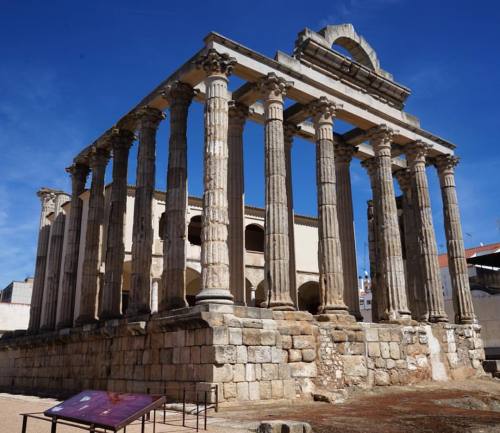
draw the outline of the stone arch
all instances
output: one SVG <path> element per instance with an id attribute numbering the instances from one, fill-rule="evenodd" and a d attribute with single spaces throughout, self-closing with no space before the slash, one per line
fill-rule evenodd
<path id="1" fill-rule="evenodd" d="M 315 281 L 308 281 L 301 285 L 298 290 L 298 304 L 299 310 L 303 311 L 307 311 L 313 314 L 317 314 L 320 304 L 320 292 L 319 283 Z"/>
<path id="2" fill-rule="evenodd" d="M 195 306 L 195 299 L 196 295 L 200 292 L 201 288 L 201 277 L 200 273 L 195 270 L 191 268 L 187 267 L 186 270 L 186 300 L 189 306 Z"/>
<path id="3" fill-rule="evenodd" d="M 247 251 L 258 252 L 264 252 L 264 244 L 265 234 L 264 229 L 261 225 L 254 223 L 248 224 L 245 228 L 245 247 Z"/>
<path id="4" fill-rule="evenodd" d="M 363 37 L 357 34 L 352 24 L 342 24 L 338 25 L 329 25 L 319 31 L 320 36 L 321 34 L 330 48 L 334 45 L 338 45 L 347 50 L 355 61 L 377 72 L 380 70 L 380 64 L 376 53 L 374 50 Z"/>

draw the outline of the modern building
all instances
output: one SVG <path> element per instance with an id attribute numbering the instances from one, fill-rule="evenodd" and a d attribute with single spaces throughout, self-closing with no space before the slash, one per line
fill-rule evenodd
<path id="1" fill-rule="evenodd" d="M 0 335 L 8 331 L 25 330 L 28 328 L 30 307 L 33 283 L 33 278 L 27 278 L 22 281 L 13 281 L 0 292 Z"/>

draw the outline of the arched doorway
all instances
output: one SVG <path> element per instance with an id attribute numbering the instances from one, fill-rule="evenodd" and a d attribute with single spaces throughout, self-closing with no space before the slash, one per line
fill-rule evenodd
<path id="1" fill-rule="evenodd" d="M 245 247 L 247 251 L 255 252 L 259 252 L 264 253 L 264 229 L 260 226 L 256 224 L 249 224 L 245 229 Z"/>
<path id="2" fill-rule="evenodd" d="M 310 281 L 301 285 L 298 290 L 298 300 L 299 310 L 303 311 L 307 311 L 313 314 L 317 314 L 320 304 L 320 296 L 319 283 L 314 281 Z"/>
<path id="3" fill-rule="evenodd" d="M 190 268 L 186 268 L 186 300 L 189 306 L 195 306 L 195 301 L 196 295 L 200 292 L 201 288 L 201 275 L 196 271 Z"/>
<path id="4" fill-rule="evenodd" d="M 190 220 L 188 227 L 188 241 L 193 245 L 201 246 L 201 241 L 202 219 L 202 215 L 194 215 Z"/>

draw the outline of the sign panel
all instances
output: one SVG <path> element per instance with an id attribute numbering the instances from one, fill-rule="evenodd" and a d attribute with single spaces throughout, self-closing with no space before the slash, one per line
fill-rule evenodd
<path id="1" fill-rule="evenodd" d="M 113 392 L 88 390 L 82 392 L 59 404 L 45 411 L 44 414 L 49 417 L 55 417 L 66 420 L 73 421 L 88 425 L 93 425 L 113 430 L 119 429 L 153 409 L 160 406 L 164 401 L 164 397 L 144 394 L 119 393 Z"/>

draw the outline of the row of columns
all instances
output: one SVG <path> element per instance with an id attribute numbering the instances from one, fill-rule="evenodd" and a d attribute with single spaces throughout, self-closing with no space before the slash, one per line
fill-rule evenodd
<path id="1" fill-rule="evenodd" d="M 135 138 L 134 131 L 118 128 L 110 135 L 108 148 L 93 148 L 87 164 L 76 163 L 68 170 L 73 178 L 67 244 L 57 314 L 49 313 L 50 321 L 40 321 L 42 298 L 57 299 L 57 285 L 52 282 L 41 284 L 48 276 L 59 275 L 51 255 L 47 261 L 48 238 L 45 221 L 41 222 L 30 328 L 34 332 L 43 325 L 50 329 L 121 317 L 121 292 L 124 256 L 123 233 L 127 191 L 127 173 L 129 150 Z M 228 99 L 228 79 L 235 61 L 227 55 L 210 50 L 197 64 L 206 74 L 203 218 L 201 255 L 202 287 L 196 298 L 197 303 L 245 304 L 244 241 L 243 131 L 249 108 Z M 352 202 L 349 167 L 354 148 L 334 141 L 333 122 L 339 106 L 322 96 L 307 107 L 315 126 L 318 209 L 318 257 L 321 300 L 320 313 L 360 318 L 358 295 Z M 283 123 L 284 98 L 291 83 L 271 72 L 255 84 L 264 103 L 265 135 L 265 279 L 269 292 L 264 306 L 280 310 L 293 310 L 296 302 L 292 188 L 291 183 L 291 148 L 295 126 Z M 373 212 L 372 225 L 374 285 L 379 320 L 407 321 L 410 317 L 391 166 L 392 131 L 382 125 L 373 132 L 371 139 L 375 153 L 374 158 L 363 162 L 369 173 L 373 192 Z M 185 307 L 187 217 L 187 119 L 189 106 L 195 93 L 191 86 L 177 81 L 166 89 L 163 95 L 170 107 L 170 133 L 166 197 L 163 274 L 159 297 L 159 312 Z M 127 316 L 136 316 L 151 313 L 150 277 L 153 238 L 152 205 L 155 186 L 156 132 L 165 115 L 157 108 L 143 107 L 133 115 L 139 140 L 134 207 L 131 284 Z M 437 251 L 431 218 L 425 167 L 425 145 L 417 143 L 408 147 L 409 176 L 408 201 L 418 231 L 412 248 L 419 248 L 420 281 L 411 283 L 415 299 L 421 296 L 427 308 L 417 310 L 419 319 L 433 321 L 445 320 L 437 263 Z M 462 239 L 451 164 L 442 163 L 441 178 L 452 278 L 458 301 L 459 321 L 473 321 Z M 102 260 L 100 244 L 104 219 L 104 177 L 111 150 L 113 158 L 113 173 L 103 287 L 99 294 L 98 267 Z M 82 206 L 80 198 L 89 170 L 92 174 L 86 232 L 81 234 Z M 74 306 L 81 236 L 86 236 L 79 306 Z M 49 237 L 55 244 L 61 228 L 52 224 Z"/>

